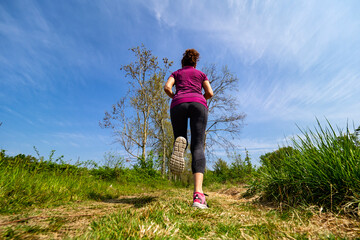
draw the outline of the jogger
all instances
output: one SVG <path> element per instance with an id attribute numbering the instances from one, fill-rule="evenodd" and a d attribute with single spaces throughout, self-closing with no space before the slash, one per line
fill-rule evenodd
<path id="1" fill-rule="evenodd" d="M 183 55 L 182 62 L 182 68 L 172 73 L 165 84 L 164 89 L 168 96 L 172 98 L 170 109 L 171 120 L 175 139 L 174 148 L 170 161 L 170 169 L 174 174 L 179 174 L 183 171 L 184 161 L 183 156 L 188 140 L 187 136 L 188 122 L 190 118 L 191 142 L 190 148 L 192 156 L 192 170 L 194 178 L 194 182 L 193 207 L 204 209 L 208 207 L 206 203 L 205 196 L 202 189 L 203 177 L 206 165 L 206 161 L 204 151 L 205 131 L 207 122 L 208 112 L 207 100 L 213 96 L 213 92 L 209 81 L 206 75 L 202 72 L 196 69 L 197 62 L 200 55 L 195 49 L 187 49 Z M 172 88 L 175 84 L 177 93 L 173 93 Z M 204 90 L 204 95 L 201 91 Z"/>

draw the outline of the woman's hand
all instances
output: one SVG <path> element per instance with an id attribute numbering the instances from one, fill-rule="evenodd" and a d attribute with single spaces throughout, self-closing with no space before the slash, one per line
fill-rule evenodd
<path id="1" fill-rule="evenodd" d="M 209 98 L 213 97 L 214 94 L 209 81 L 207 80 L 203 82 L 203 87 L 205 91 L 204 97 L 206 98 L 204 99 L 211 99 Z"/>

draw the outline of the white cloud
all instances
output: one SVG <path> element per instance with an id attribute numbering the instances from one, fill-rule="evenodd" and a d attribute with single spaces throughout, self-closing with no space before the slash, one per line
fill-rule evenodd
<path id="1" fill-rule="evenodd" d="M 182 2 L 157 1 L 153 0 L 145 3 L 159 22 L 178 30 L 184 30 L 190 33 L 201 33 L 205 39 L 211 38 L 214 42 L 223 47 L 240 59 L 243 64 L 263 73 L 245 73 L 245 78 L 241 79 L 242 89 L 239 93 L 239 99 L 245 112 L 255 112 L 262 115 L 262 120 L 277 118 L 287 120 L 312 119 L 316 116 L 331 115 L 356 117 L 360 115 L 352 111 L 360 100 L 360 83 L 359 79 L 360 53 L 360 20 L 355 13 L 355 9 L 360 9 L 358 2 L 345 3 L 332 1 L 326 4 L 318 1 L 293 2 L 265 1 L 228 1 L 220 3 L 213 1 L 193 1 L 189 4 Z"/>
<path id="2" fill-rule="evenodd" d="M 75 83 L 86 84 L 86 82 L 83 78 L 84 72 L 93 70 L 103 63 L 108 61 L 104 57 L 105 53 L 100 51 L 97 44 L 100 40 L 96 38 L 103 36 L 102 29 L 109 29 L 93 25 L 95 21 L 104 21 L 104 15 L 96 16 L 88 12 L 82 13 L 79 16 L 69 15 L 71 12 L 66 11 L 66 4 L 56 3 L 65 8 L 58 11 L 50 10 L 41 5 L 37 4 L 33 0 L 19 4 L 14 4 L 13 8 L 7 11 L 4 7 L 0 6 L 1 19 L 0 24 L 0 34 L 4 36 L 2 43 L 5 47 L 0 54 L 0 63 L 1 61 L 0 74 L 2 80 L 1 84 L 13 87 L 16 86 L 28 86 L 33 89 L 42 90 L 56 89 L 59 84 L 70 86 Z"/>
<path id="3" fill-rule="evenodd" d="M 151 10 L 160 23 L 179 29 L 184 29 L 196 32 L 206 33 L 205 37 L 210 37 L 225 44 L 225 47 L 237 52 L 244 62 L 251 64 L 264 57 L 268 57 L 279 62 L 286 62 L 290 59 L 299 66 L 303 71 L 315 64 L 332 41 L 342 37 L 338 33 L 346 34 L 359 24 L 359 20 L 355 21 L 344 21 L 352 6 L 341 3 L 332 2 L 326 5 L 317 1 L 295 2 L 259 1 L 227 1 L 220 4 L 216 1 L 208 1 L 176 2 L 160 1 L 146 1 L 145 5 Z"/>
<path id="4" fill-rule="evenodd" d="M 256 111 L 265 113 L 274 118 L 291 120 L 302 119 L 312 119 L 316 116 L 337 116 L 359 117 L 359 112 L 354 110 L 359 106 L 360 100 L 360 73 L 354 72 L 344 69 L 334 76 L 326 80 L 319 78 L 319 76 L 313 76 L 312 79 L 302 79 L 298 81 L 280 82 L 273 85 L 269 85 L 269 89 L 265 91 L 265 87 L 260 84 L 256 87 L 254 83 L 250 83 L 247 88 L 242 90 L 239 97 L 242 106 L 248 109 L 256 109 Z"/>

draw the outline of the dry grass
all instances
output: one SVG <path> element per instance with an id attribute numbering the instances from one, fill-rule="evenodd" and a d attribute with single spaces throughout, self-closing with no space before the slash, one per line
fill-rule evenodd
<path id="1" fill-rule="evenodd" d="M 307 235 L 312 239 L 317 239 L 330 234 L 340 238 L 358 239 L 360 236 L 360 224 L 357 219 L 351 218 L 347 216 L 334 214 L 329 212 L 323 212 L 321 208 L 313 206 L 301 209 L 289 209 L 283 210 L 281 206 L 266 202 L 261 202 L 257 196 L 246 198 L 242 197 L 246 190 L 244 187 L 234 187 L 232 188 L 224 189 L 219 191 L 220 195 L 227 195 L 227 197 L 217 195 L 217 197 L 227 199 L 224 203 L 228 205 L 229 213 L 236 209 L 231 209 L 231 205 L 241 203 L 248 203 L 255 208 L 253 211 L 245 211 L 241 213 L 243 217 L 249 220 L 248 223 L 259 222 L 271 222 L 277 226 L 277 230 L 285 232 L 289 236 L 294 233 L 298 233 Z M 273 215 L 268 213 L 275 213 L 276 217 L 269 217 Z M 281 217 L 282 213 L 286 215 L 286 218 Z M 256 212 L 260 215 L 254 214 Z"/>
<path id="2" fill-rule="evenodd" d="M 118 235 L 120 239 L 128 237 L 139 238 L 212 239 L 312 239 L 337 238 L 353 239 L 360 238 L 360 225 L 358 220 L 321 211 L 315 207 L 304 209 L 284 209 L 259 202 L 256 198 L 245 198 L 241 196 L 246 189 L 242 187 L 236 187 L 209 193 L 208 201 L 211 207 L 207 210 L 191 209 L 191 190 L 178 189 L 167 192 L 162 190 L 156 193 L 142 194 L 131 196 L 126 196 L 102 202 L 80 202 L 49 209 L 36 209 L 23 214 L 0 216 L 0 238 L 41 239 L 57 239 L 70 238 L 93 239 L 105 238 Z M 30 217 L 34 217 L 22 222 L 13 221 Z"/>

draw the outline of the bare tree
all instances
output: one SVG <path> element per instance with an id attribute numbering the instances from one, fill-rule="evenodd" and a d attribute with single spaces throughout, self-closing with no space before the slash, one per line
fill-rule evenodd
<path id="1" fill-rule="evenodd" d="M 233 139 L 238 136 L 243 125 L 243 121 L 246 116 L 245 114 L 239 111 L 239 105 L 236 96 L 239 84 L 239 79 L 232 73 L 230 71 L 227 66 L 223 66 L 220 71 L 215 64 L 210 64 L 202 68 L 202 70 L 207 76 L 213 89 L 214 96 L 208 100 L 209 113 L 208 126 L 206 133 L 206 144 L 209 153 L 211 153 L 211 149 L 216 146 L 221 146 L 227 151 L 234 148 L 235 146 Z"/>
<path id="2" fill-rule="evenodd" d="M 146 156 L 146 151 L 150 148 L 156 151 L 160 157 L 161 174 L 165 175 L 166 167 L 166 161 L 170 156 L 171 152 L 168 150 L 173 141 L 171 125 L 169 119 L 169 99 L 163 90 L 164 79 L 173 63 L 166 58 L 163 59 L 163 66 L 159 66 L 157 57 L 153 55 L 151 51 L 147 49 L 143 45 L 140 47 L 136 47 L 130 49 L 136 58 L 136 61 L 121 67 L 120 69 L 126 72 L 126 76 L 130 78 L 129 85 L 129 89 L 125 97 L 122 97 L 117 103 L 113 105 L 111 112 L 105 112 L 105 116 L 100 124 L 103 127 L 112 129 L 115 136 L 115 141 L 121 144 L 130 156 L 135 158 L 139 158 L 138 150 L 141 150 L 140 160 L 145 162 Z"/>
<path id="3" fill-rule="evenodd" d="M 151 81 L 151 89 L 149 93 L 153 99 L 152 103 L 151 114 L 151 118 L 154 124 L 153 138 L 157 140 L 155 143 L 155 147 L 158 153 L 161 158 L 160 160 L 161 170 L 162 175 L 165 175 L 166 169 L 166 160 L 170 158 L 171 151 L 173 142 L 173 138 L 172 131 L 169 114 L 169 109 L 170 99 L 163 90 L 164 81 L 170 67 L 174 63 L 165 58 L 163 58 L 164 66 L 158 73 L 153 76 L 153 81 Z"/>
<path id="4" fill-rule="evenodd" d="M 142 46 L 129 49 L 135 55 L 136 61 L 122 67 L 119 69 L 125 71 L 126 77 L 130 77 L 129 88 L 127 95 L 114 104 L 111 112 L 105 112 L 105 116 L 100 124 L 101 127 L 114 129 L 113 130 L 116 139 L 132 157 L 138 158 L 140 156 L 134 151 L 141 150 L 141 159 L 145 160 L 146 156 L 146 149 L 148 145 L 149 136 L 153 135 L 153 129 L 150 127 L 151 123 L 151 109 L 153 106 L 153 102 L 152 95 L 150 93 L 154 77 L 159 69 L 157 57 L 153 55 L 151 51 Z"/>

